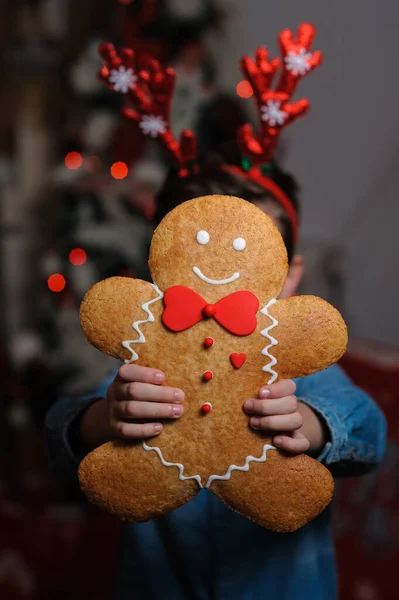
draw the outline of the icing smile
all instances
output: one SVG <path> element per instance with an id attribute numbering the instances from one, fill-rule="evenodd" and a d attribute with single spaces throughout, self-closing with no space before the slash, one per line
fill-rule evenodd
<path id="1" fill-rule="evenodd" d="M 202 273 L 198 267 L 194 266 L 193 268 L 193 272 L 203 281 L 207 283 L 215 285 L 226 284 L 230 283 L 236 280 L 240 277 L 240 275 L 237 271 L 233 275 L 226 279 L 217 280 L 215 279 L 211 279 L 207 277 Z"/>

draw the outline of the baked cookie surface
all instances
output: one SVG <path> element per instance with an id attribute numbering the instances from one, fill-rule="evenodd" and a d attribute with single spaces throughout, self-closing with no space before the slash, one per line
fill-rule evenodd
<path id="1" fill-rule="evenodd" d="M 154 232 L 149 263 L 154 284 L 132 279 L 116 277 L 97 283 L 85 296 L 81 308 L 81 324 L 87 339 L 100 350 L 125 361 L 158 368 L 165 372 L 166 384 L 185 391 L 185 413 L 179 420 L 165 423 L 161 435 L 142 442 L 105 444 L 87 456 L 81 464 L 79 474 L 82 487 L 90 499 L 129 520 L 148 520 L 175 509 L 189 500 L 202 488 L 207 488 L 233 509 L 260 524 L 276 531 L 293 531 L 313 518 L 332 500 L 333 483 L 330 473 L 321 464 L 307 456 L 288 456 L 275 449 L 267 435 L 251 429 L 242 405 L 247 398 L 256 397 L 261 386 L 281 378 L 301 377 L 326 368 L 341 357 L 346 348 L 347 330 L 340 314 L 326 302 L 313 296 L 294 297 L 286 300 L 276 300 L 288 273 L 286 249 L 277 227 L 260 209 L 241 199 L 225 196 L 207 196 L 186 202 L 169 213 Z"/>

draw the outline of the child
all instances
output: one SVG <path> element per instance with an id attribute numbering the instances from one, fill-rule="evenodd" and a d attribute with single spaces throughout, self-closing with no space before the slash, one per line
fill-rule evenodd
<path id="1" fill-rule="evenodd" d="M 320 516 L 298 531 L 288 534 L 272 533 L 230 510 L 208 491 L 202 490 L 192 501 L 170 514 L 149 523 L 125 525 L 120 552 L 118 600 L 149 599 L 193 600 L 197 599 L 234 600 L 286 599 L 327 600 L 336 598 L 334 558 L 330 527 L 330 509 L 325 510 Z M 272 432 L 274 445 L 290 453 L 308 453 L 328 467 L 335 476 L 366 474 L 381 461 L 384 451 L 386 430 L 384 417 L 371 398 L 352 384 L 339 367 L 335 365 L 324 371 L 295 381 L 281 380 L 260 390 L 257 398 L 242 399 L 251 427 Z M 168 387 L 160 370 L 125 364 L 86 398 L 61 400 L 48 413 L 46 428 L 51 466 L 56 473 L 76 479 L 77 466 L 86 453 L 108 440 L 119 438 L 135 440 L 160 435 L 163 419 L 179 419 L 184 412 L 184 391 Z M 237 196 L 256 204 L 274 219 L 284 238 L 290 261 L 289 275 L 280 297 L 289 297 L 295 293 L 303 272 L 302 259 L 295 254 L 298 214 L 295 182 L 269 161 L 268 176 L 252 169 L 249 173 L 242 169 L 240 160 L 229 158 L 228 164 L 209 164 L 183 177 L 176 172 L 170 174 L 158 198 L 156 220 L 160 220 L 168 210 L 190 198 L 213 193 Z"/>
<path id="2" fill-rule="evenodd" d="M 208 491 L 202 491 L 194 500 L 171 514 L 149 523 L 125 525 L 120 554 L 118 600 L 146 598 L 184 600 L 208 598 L 238 600 L 265 598 L 335 599 L 335 569 L 328 510 L 299 531 L 291 534 L 272 533 L 232 512 Z M 260 389 L 259 398 L 242 400 L 253 427 L 274 432 L 273 444 L 291 453 L 307 452 L 325 464 L 336 476 L 365 474 L 381 461 L 385 444 L 385 422 L 382 413 L 370 398 L 351 383 L 337 365 L 324 371 L 297 381 L 283 380 Z M 124 365 L 87 398 L 60 400 L 51 410 L 47 419 L 47 433 L 51 466 L 56 473 L 75 478 L 78 465 L 85 453 L 113 438 L 138 439 L 158 435 L 162 428 L 161 419 L 177 419 L 184 413 L 184 390 L 171 389 L 163 384 L 163 374 L 156 370 L 134 365 Z M 199 174 L 184 179 L 171 175 L 159 197 L 158 217 L 170 207 L 160 202 L 166 197 L 175 203 L 200 195 L 219 193 L 238 196 L 260 205 L 279 225 L 288 249 L 293 247 L 292 228 L 286 216 L 280 218 L 281 207 L 264 188 L 236 174 L 227 172 L 217 167 L 210 167 Z M 300 281 L 303 269 L 302 259 L 293 253 L 290 262 L 290 270 L 281 298 L 292 295 Z M 295 184 L 275 166 L 273 178 L 288 191 L 295 206 Z"/>

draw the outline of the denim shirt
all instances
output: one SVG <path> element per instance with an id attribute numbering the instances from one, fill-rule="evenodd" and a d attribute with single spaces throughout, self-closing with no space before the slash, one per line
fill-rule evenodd
<path id="1" fill-rule="evenodd" d="M 326 509 L 319 517 L 294 533 L 273 533 L 231 511 L 209 491 L 203 489 L 193 500 L 170 514 L 151 522 L 125 525 L 121 542 L 119 566 L 118 600 L 303 600 L 334 600 L 336 596 L 335 563 L 330 523 L 330 508 Z M 358 475 L 368 472 L 381 461 L 385 449 L 386 425 L 383 414 L 369 396 L 354 385 L 337 365 L 324 371 L 298 380 L 296 396 L 319 414 L 329 430 L 329 440 L 318 458 L 335 476 Z M 51 468 L 60 476 L 76 478 L 77 467 L 82 457 L 74 454 L 70 442 L 70 433 L 74 422 L 97 397 L 104 397 L 114 373 L 89 397 L 74 399 L 63 399 L 54 405 L 47 416 L 46 433 Z"/>

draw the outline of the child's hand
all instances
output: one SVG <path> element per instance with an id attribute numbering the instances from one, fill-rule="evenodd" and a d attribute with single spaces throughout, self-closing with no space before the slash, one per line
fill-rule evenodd
<path id="1" fill-rule="evenodd" d="M 250 422 L 250 426 L 257 430 L 264 430 L 272 433 L 279 432 L 279 434 L 273 438 L 273 444 L 281 449 L 291 453 L 302 453 L 308 451 L 310 447 L 310 441 L 304 434 L 299 431 L 304 426 L 304 419 L 301 408 L 303 407 L 311 412 L 315 419 L 318 419 L 311 410 L 306 406 L 299 403 L 295 395 L 296 385 L 292 380 L 280 380 L 279 382 L 261 388 L 259 392 L 259 399 L 250 399 L 245 402 L 244 407 L 247 413 L 251 414 Z"/>
<path id="2" fill-rule="evenodd" d="M 162 425 L 158 419 L 177 419 L 183 414 L 184 408 L 182 404 L 184 400 L 184 393 L 180 389 L 163 386 L 164 375 L 160 370 L 130 364 L 121 366 L 113 382 L 108 388 L 107 399 L 109 423 L 113 436 L 125 439 L 143 439 L 157 435 L 162 431 Z M 147 422 L 134 422 L 143 420 Z"/>

